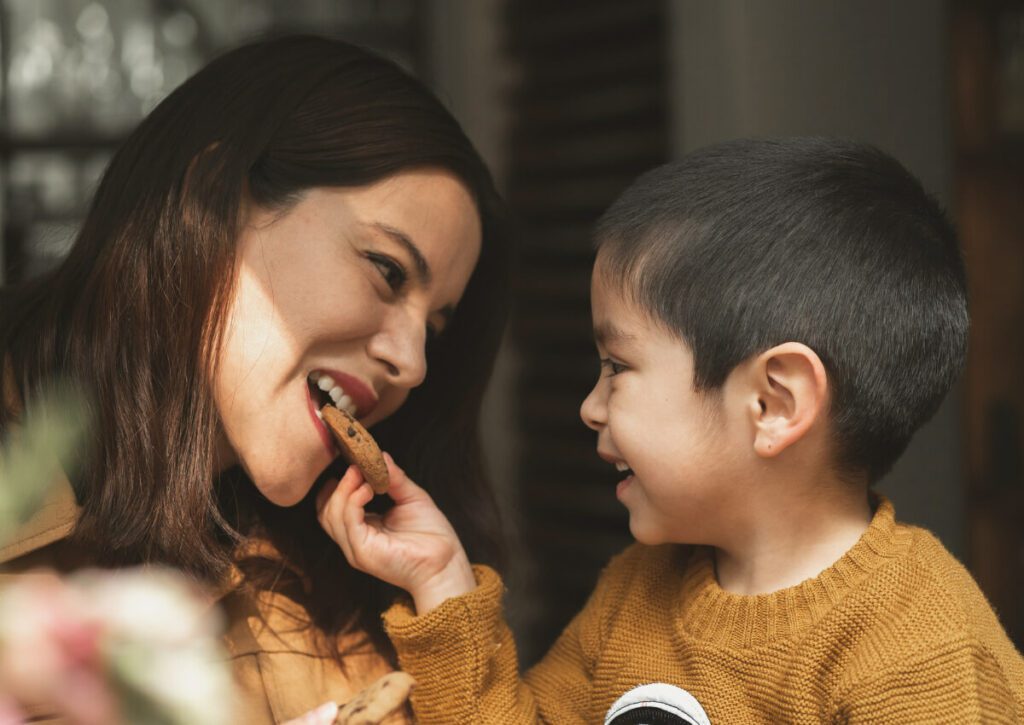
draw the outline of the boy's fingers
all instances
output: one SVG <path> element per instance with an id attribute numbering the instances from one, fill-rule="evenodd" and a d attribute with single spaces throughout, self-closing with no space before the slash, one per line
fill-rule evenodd
<path id="1" fill-rule="evenodd" d="M 355 466 L 349 466 L 341 480 L 332 484 L 329 480 L 317 497 L 317 519 L 326 532 L 340 544 L 340 540 L 347 534 L 342 528 L 343 524 L 341 513 L 352 493 L 362 482 L 362 475 Z"/>
<path id="2" fill-rule="evenodd" d="M 339 481 L 332 478 L 327 480 L 321 488 L 316 497 L 316 508 L 318 515 L 322 512 L 331 496 L 337 488 L 339 484 Z"/>
<path id="3" fill-rule="evenodd" d="M 373 498 L 374 494 L 372 489 L 368 483 L 363 482 L 348 498 L 341 510 L 341 519 L 346 528 L 354 531 L 360 527 L 365 523 L 366 515 L 364 508 Z"/>
<path id="4" fill-rule="evenodd" d="M 425 491 L 408 477 L 404 471 L 387 452 L 383 452 L 383 457 L 388 468 L 390 483 L 387 494 L 397 504 L 406 503 L 422 496 L 428 496 Z"/>
<path id="5" fill-rule="evenodd" d="M 360 557 L 358 553 L 359 547 L 365 540 L 367 536 L 366 512 L 363 507 L 373 498 L 374 494 L 369 484 L 364 482 L 349 498 L 345 503 L 340 512 L 341 526 L 343 530 L 338 538 L 338 542 L 350 563 L 359 567 Z"/>
<path id="6" fill-rule="evenodd" d="M 389 474 L 393 474 L 396 473 L 405 476 L 404 468 L 403 470 L 388 452 L 385 451 L 381 453 L 389 470 Z"/>
<path id="7" fill-rule="evenodd" d="M 361 471 L 356 465 L 349 465 L 341 481 L 344 488 L 345 496 L 349 495 L 365 480 Z"/>

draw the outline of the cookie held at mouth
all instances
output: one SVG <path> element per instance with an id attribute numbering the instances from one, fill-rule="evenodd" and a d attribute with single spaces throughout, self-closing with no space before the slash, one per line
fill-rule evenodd
<path id="1" fill-rule="evenodd" d="M 377 443 L 365 428 L 350 414 L 331 405 L 324 405 L 320 411 L 325 423 L 334 436 L 343 456 L 348 462 L 357 466 L 376 494 L 386 493 L 389 483 L 389 477 L 386 464 Z"/>

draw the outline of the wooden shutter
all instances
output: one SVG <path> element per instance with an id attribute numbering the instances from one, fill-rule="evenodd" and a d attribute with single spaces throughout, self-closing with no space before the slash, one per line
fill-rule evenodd
<path id="1" fill-rule="evenodd" d="M 511 331 L 521 365 L 516 394 L 521 435 L 519 464 L 523 539 L 534 566 L 531 584 L 536 601 L 531 616 L 522 616 L 520 644 L 524 666 L 542 654 L 586 598 L 607 558 L 630 543 L 626 514 L 613 495 L 617 474 L 596 456 L 596 435 L 584 426 L 577 411 L 599 372 L 589 313 L 589 279 L 592 257 L 591 227 L 605 208 L 640 173 L 668 159 L 667 7 L 660 1 L 585 0 L 550 2 L 509 2 L 507 36 L 518 74 L 512 97 L 507 196 L 522 225 L 522 252 Z"/>

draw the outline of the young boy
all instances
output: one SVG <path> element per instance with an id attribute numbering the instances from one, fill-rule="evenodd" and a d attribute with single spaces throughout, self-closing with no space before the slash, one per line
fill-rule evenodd
<path id="1" fill-rule="evenodd" d="M 599 221 L 592 285 L 593 325 L 603 373 L 580 410 L 584 422 L 597 432 L 597 454 L 624 474 L 615 494 L 628 510 L 635 544 L 608 564 L 592 596 L 540 664 L 519 679 L 514 644 L 501 614 L 502 583 L 492 569 L 471 566 L 451 527 L 426 494 L 390 462 L 395 506 L 383 519 L 363 514 L 372 492 L 354 469 L 320 498 L 321 523 L 355 566 L 408 590 L 413 600 L 384 614 L 401 666 L 419 681 L 412 699 L 419 723 L 452 723 L 1021 722 L 1024 718 L 1024 663 L 969 574 L 930 532 L 896 522 L 892 504 L 871 489 L 902 453 L 914 431 L 932 416 L 963 366 L 968 333 L 965 274 L 955 234 L 934 202 L 897 162 L 871 147 L 829 139 L 737 141 L 706 149 L 643 175 Z"/>

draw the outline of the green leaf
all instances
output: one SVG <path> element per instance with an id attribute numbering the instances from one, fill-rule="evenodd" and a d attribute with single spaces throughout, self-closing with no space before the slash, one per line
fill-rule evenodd
<path id="1" fill-rule="evenodd" d="M 0 544 L 4 543 L 14 532 L 40 508 L 50 490 L 63 474 L 72 472 L 81 454 L 88 418 L 88 409 L 83 395 L 74 387 L 62 383 L 51 387 L 41 396 L 27 403 L 21 425 L 8 430 L 8 438 L 0 452 Z"/>

